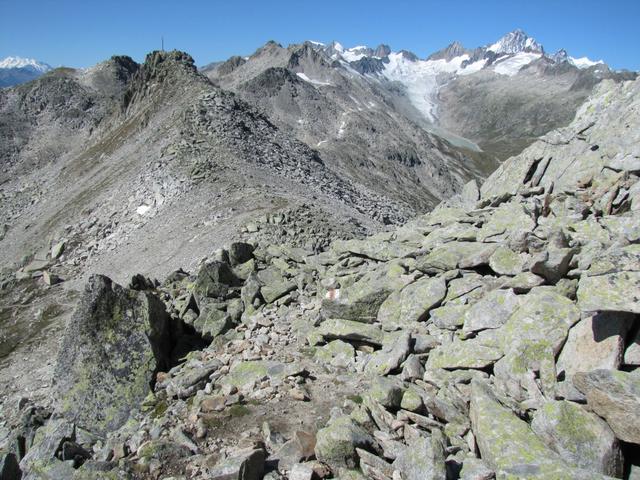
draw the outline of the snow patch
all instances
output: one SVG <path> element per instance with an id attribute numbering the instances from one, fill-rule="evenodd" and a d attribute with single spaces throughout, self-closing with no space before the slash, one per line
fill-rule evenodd
<path id="1" fill-rule="evenodd" d="M 494 70 L 497 73 L 502 75 L 513 76 L 519 72 L 521 68 L 542 56 L 542 54 L 536 53 L 526 53 L 522 52 L 495 63 Z"/>
<path id="2" fill-rule="evenodd" d="M 151 206 L 147 205 L 141 205 L 136 209 L 136 213 L 140 215 L 145 215 L 151 208 Z"/>
<path id="3" fill-rule="evenodd" d="M 315 85 L 324 86 L 331 86 L 333 85 L 329 82 L 325 82 L 320 80 L 314 79 L 309 78 L 307 75 L 299 71 L 296 75 L 303 80 L 307 82 Z"/>

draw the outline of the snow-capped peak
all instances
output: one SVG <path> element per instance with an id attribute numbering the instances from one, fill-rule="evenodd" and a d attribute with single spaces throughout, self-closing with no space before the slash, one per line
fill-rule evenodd
<path id="1" fill-rule="evenodd" d="M 605 63 L 601 60 L 593 61 L 586 57 L 575 58 L 569 56 L 568 61 L 576 67 L 580 69 L 584 69 L 586 68 Z"/>
<path id="2" fill-rule="evenodd" d="M 0 61 L 0 68 L 6 69 L 15 68 L 28 68 L 34 71 L 44 73 L 52 69 L 48 64 L 33 59 L 9 56 L 4 59 Z"/>
<path id="3" fill-rule="evenodd" d="M 541 44 L 521 30 L 517 29 L 504 36 L 495 43 L 486 48 L 498 54 L 515 54 L 523 52 L 534 53 L 544 53 L 544 50 Z"/>

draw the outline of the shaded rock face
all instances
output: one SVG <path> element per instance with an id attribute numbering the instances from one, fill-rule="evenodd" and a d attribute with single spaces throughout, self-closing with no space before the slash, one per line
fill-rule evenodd
<path id="1" fill-rule="evenodd" d="M 89 279 L 79 304 L 71 320 L 67 326 L 55 369 L 56 390 L 58 399 L 57 412 L 86 429 L 100 434 L 118 428 L 128 419 L 129 415 L 151 390 L 155 372 L 168 367 L 172 348 L 170 320 L 161 301 L 150 293 L 127 290 L 103 276 L 95 275 Z"/>

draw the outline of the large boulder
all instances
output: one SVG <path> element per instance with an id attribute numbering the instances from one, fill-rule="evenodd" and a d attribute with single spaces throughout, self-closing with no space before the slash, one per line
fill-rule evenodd
<path id="1" fill-rule="evenodd" d="M 562 479 L 569 480 L 578 478 L 585 479 L 603 479 L 602 475 L 590 472 L 569 465 L 554 451 L 533 432 L 528 424 L 500 402 L 487 381 L 475 379 L 472 382 L 470 412 L 473 433 L 483 460 L 490 467 L 495 470 L 497 478 L 530 479 Z"/>
<path id="2" fill-rule="evenodd" d="M 94 275 L 89 278 L 79 304 L 66 328 L 56 364 L 54 376 L 57 396 L 57 412 L 81 426 L 96 433 L 104 433 L 118 428 L 126 422 L 132 409 L 136 408 L 150 391 L 150 386 L 157 371 L 168 369 L 172 347 L 169 317 L 162 302 L 151 293 L 128 290 L 114 283 L 106 276 Z"/>
<path id="3" fill-rule="evenodd" d="M 625 337 L 633 321 L 633 315 L 619 312 L 602 312 L 585 317 L 571 328 L 566 342 L 558 358 L 557 365 L 558 374 L 564 373 L 568 378 L 578 372 L 587 372 L 598 369 L 618 369 L 622 361 L 624 351 Z"/>
<path id="4" fill-rule="evenodd" d="M 567 401 L 550 401 L 535 413 L 531 426 L 535 433 L 567 462 L 585 469 L 616 477 L 621 477 L 623 469 L 623 459 L 619 444 L 612 431 L 602 419 L 575 403 Z"/>
<path id="5" fill-rule="evenodd" d="M 413 276 L 405 275 L 405 268 L 396 262 L 390 262 L 370 270 L 359 280 L 345 288 L 330 290 L 322 302 L 322 313 L 325 318 L 338 318 L 368 323 L 372 323 L 376 320 L 379 308 L 391 293 L 402 288 L 413 280 Z"/>
<path id="6" fill-rule="evenodd" d="M 408 285 L 400 291 L 393 292 L 382 304 L 378 312 L 377 320 L 382 324 L 384 329 L 394 330 L 403 326 L 409 326 L 425 319 L 431 309 L 438 306 L 446 296 L 447 289 L 445 280 L 441 277 L 424 277 Z"/>
<path id="7" fill-rule="evenodd" d="M 434 429 L 429 438 L 419 437 L 412 440 L 407 447 L 403 448 L 393 462 L 393 467 L 401 473 L 403 479 L 410 480 L 444 480 L 447 478 L 445 460 L 444 436 L 439 429 Z"/>
<path id="8" fill-rule="evenodd" d="M 370 449 L 373 444 L 373 439 L 362 427 L 358 425 L 348 416 L 340 416 L 331 420 L 326 427 L 318 431 L 316 438 L 315 452 L 317 459 L 327 464 L 336 471 L 340 468 L 353 468 L 357 466 L 358 460 L 356 448 Z"/>
<path id="9" fill-rule="evenodd" d="M 621 371 L 601 369 L 586 373 L 582 372 L 575 375 L 572 383 L 586 396 L 589 407 L 597 414 L 605 419 L 617 437 L 626 442 L 640 444 L 640 376 Z"/>

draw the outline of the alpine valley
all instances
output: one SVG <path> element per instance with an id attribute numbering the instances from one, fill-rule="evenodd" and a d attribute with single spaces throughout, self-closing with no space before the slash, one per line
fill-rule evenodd
<path id="1" fill-rule="evenodd" d="M 519 29 L 485 46 L 470 49 L 457 42 L 425 58 L 384 45 L 351 47 L 310 41 L 285 47 L 271 40 L 247 57 L 236 56 L 198 68 L 188 52 L 154 51 L 140 64 L 122 54 L 83 70 L 9 56 L 0 65 L 0 265 L 0 479 L 30 479 L 407 480 L 573 479 L 640 478 L 640 85 L 636 72 L 611 70 L 604 62 L 549 51 Z"/>

